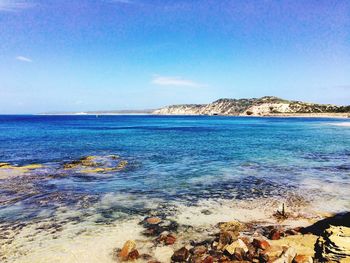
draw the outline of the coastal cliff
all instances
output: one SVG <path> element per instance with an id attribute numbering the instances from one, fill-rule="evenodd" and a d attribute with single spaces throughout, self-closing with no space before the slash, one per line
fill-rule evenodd
<path id="1" fill-rule="evenodd" d="M 191 104 L 173 105 L 158 109 L 153 112 L 153 114 L 166 115 L 223 115 L 246 116 L 284 116 L 296 114 L 298 115 L 337 114 L 346 117 L 350 112 L 350 106 L 340 106 L 328 104 L 319 104 L 296 101 L 285 100 L 277 97 L 270 96 L 266 96 L 261 98 L 241 99 L 220 99 L 208 104 Z"/>

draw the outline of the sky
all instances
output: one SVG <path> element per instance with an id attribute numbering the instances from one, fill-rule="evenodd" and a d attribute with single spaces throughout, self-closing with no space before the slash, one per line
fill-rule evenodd
<path id="1" fill-rule="evenodd" d="M 190 103 L 208 103 L 220 98 L 247 98 L 271 95 L 289 99 L 346 105 L 350 103 L 350 1 L 334 0 L 255 0 L 69 0 L 0 0 L 0 114 L 34 113 L 60 111 L 115 110 L 124 109 L 151 109 L 171 104 Z"/>

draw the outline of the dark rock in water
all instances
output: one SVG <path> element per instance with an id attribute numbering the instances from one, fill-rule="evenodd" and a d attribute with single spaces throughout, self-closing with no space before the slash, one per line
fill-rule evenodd
<path id="1" fill-rule="evenodd" d="M 185 262 L 189 256 L 189 251 L 184 247 L 180 248 L 179 250 L 175 251 L 171 258 L 173 260 L 171 261 L 178 262 Z"/>
<path id="2" fill-rule="evenodd" d="M 315 246 L 315 254 L 316 258 L 322 262 L 326 261 L 337 262 L 350 262 L 350 228 L 342 226 L 331 226 L 325 230 L 323 234 L 317 239 Z"/>
<path id="3" fill-rule="evenodd" d="M 142 224 L 146 229 L 143 233 L 144 235 L 149 236 L 156 236 L 166 231 L 169 232 L 176 232 L 178 228 L 178 226 L 177 222 L 170 220 L 161 219 L 157 217 L 147 217 L 139 224 Z"/>

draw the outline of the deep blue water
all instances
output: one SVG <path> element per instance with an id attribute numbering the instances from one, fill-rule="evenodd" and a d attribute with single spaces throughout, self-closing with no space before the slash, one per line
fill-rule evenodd
<path id="1" fill-rule="evenodd" d="M 282 195 L 287 191 L 297 190 L 305 178 L 315 179 L 321 183 L 350 182 L 350 127 L 330 125 L 349 120 L 298 118 L 260 118 L 204 116 L 98 116 L 31 116 L 0 116 L 0 162 L 7 162 L 18 166 L 35 163 L 44 164 L 49 168 L 38 177 L 12 177 L 0 180 L 0 219 L 4 220 L 30 218 L 38 215 L 43 208 L 56 209 L 61 203 L 74 206 L 83 194 L 96 200 L 109 193 L 156 198 L 165 202 L 172 200 L 183 202 L 193 202 L 208 198 L 245 198 L 274 195 Z M 106 156 L 114 153 L 129 162 L 125 170 L 103 174 L 60 176 L 56 168 L 66 162 L 90 155 L 99 156 Z M 133 211 L 134 207 L 125 207 L 114 208 Z M 52 198 L 53 193 L 62 196 L 57 200 Z M 261 190 L 256 192 L 249 191 L 253 188 Z"/>

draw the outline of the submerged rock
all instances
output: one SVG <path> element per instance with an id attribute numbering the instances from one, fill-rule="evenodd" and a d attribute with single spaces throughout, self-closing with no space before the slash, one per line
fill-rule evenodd
<path id="1" fill-rule="evenodd" d="M 75 170 L 81 173 L 89 174 L 92 173 L 104 173 L 124 170 L 129 163 L 125 160 L 121 160 L 118 156 L 112 155 L 107 156 L 90 156 L 82 157 L 81 159 L 72 161 L 64 164 L 63 167 L 66 170 Z"/>
<path id="2" fill-rule="evenodd" d="M 350 228 L 342 226 L 331 226 L 324 231 L 321 237 L 319 237 L 315 244 L 316 256 L 320 260 L 336 262 L 350 262 Z"/>

